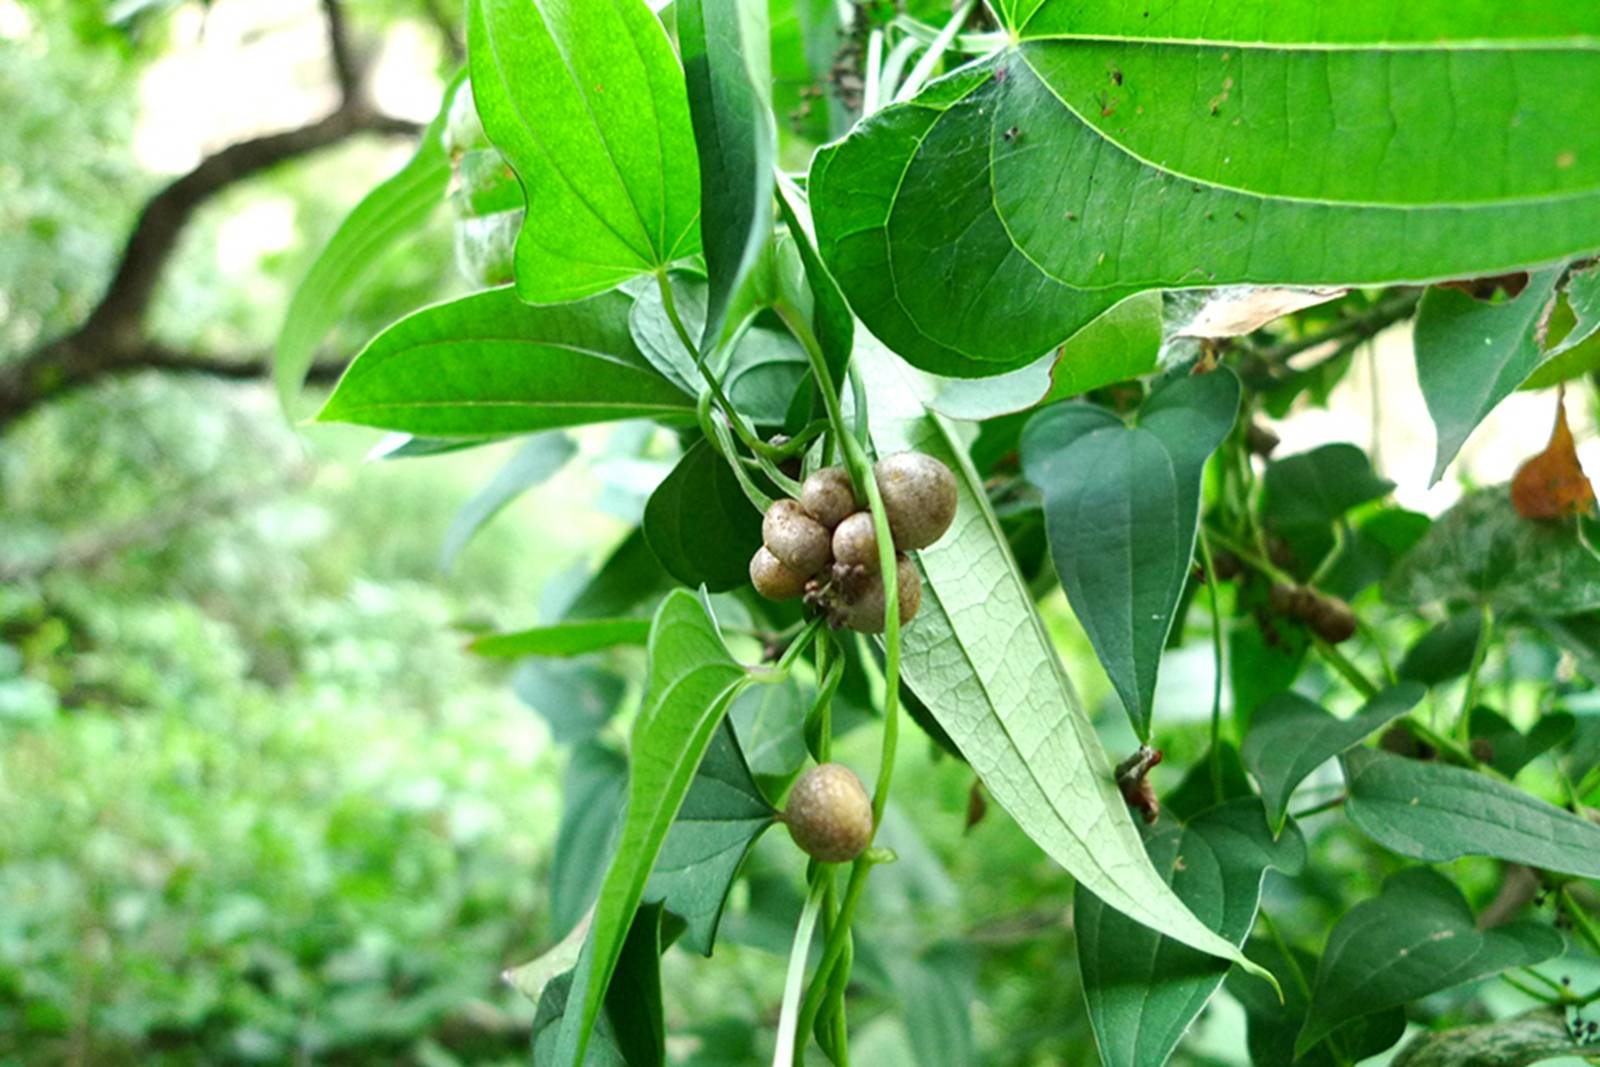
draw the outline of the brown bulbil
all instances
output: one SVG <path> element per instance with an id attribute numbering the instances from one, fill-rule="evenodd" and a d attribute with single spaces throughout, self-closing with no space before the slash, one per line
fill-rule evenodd
<path id="1" fill-rule="evenodd" d="M 879 460 L 874 467 L 874 475 L 880 492 L 896 548 L 902 551 L 921 549 L 936 542 L 950 526 L 957 508 L 957 483 L 951 470 L 938 460 L 926 454 L 908 451 L 892 454 Z"/>
<path id="2" fill-rule="evenodd" d="M 800 502 L 806 512 L 820 524 L 831 530 L 838 526 L 844 519 L 856 511 L 859 505 L 850 478 L 843 468 L 835 466 L 819 469 L 806 478 L 802 486 Z"/>
<path id="3" fill-rule="evenodd" d="M 872 838 L 873 826 L 871 801 L 859 778 L 841 763 L 824 763 L 809 769 L 796 782 L 789 795 L 783 818 L 796 845 L 815 860 L 827 863 L 847 862 L 855 859 L 866 849 Z"/>
<path id="4" fill-rule="evenodd" d="M 786 565 L 763 546 L 752 557 L 749 568 L 750 577 L 755 590 L 768 599 L 778 601 L 799 597 L 805 590 L 808 576 L 797 573 Z"/>
<path id="5" fill-rule="evenodd" d="M 1343 600 L 1303 586 L 1274 585 L 1269 592 L 1269 605 L 1274 613 L 1304 622 L 1317 636 L 1331 644 L 1337 644 L 1347 640 L 1357 632 L 1358 621 L 1351 607 Z"/>
<path id="6" fill-rule="evenodd" d="M 1319 594 L 1316 598 L 1315 607 L 1307 621 L 1317 635 L 1331 644 L 1338 644 L 1354 636 L 1358 628 L 1357 618 L 1348 603 L 1338 598 Z"/>
<path id="7" fill-rule="evenodd" d="M 835 561 L 846 566 L 860 567 L 869 572 L 878 572 L 881 568 L 877 539 L 871 512 L 859 511 L 849 516 L 839 523 L 833 534 L 832 549 Z"/>
<path id="8" fill-rule="evenodd" d="M 884 582 L 881 574 L 859 572 L 841 582 L 846 590 L 846 597 L 841 607 L 835 612 L 834 623 L 859 632 L 873 634 L 885 632 L 886 624 L 886 602 Z M 902 555 L 897 562 L 897 585 L 900 623 L 902 627 L 913 618 L 920 607 L 921 593 L 921 578 L 914 565 Z"/>
<path id="9" fill-rule="evenodd" d="M 785 498 L 774 502 L 765 515 L 762 526 L 762 539 L 768 551 L 791 570 L 806 577 L 813 575 L 827 565 L 831 557 L 831 539 L 826 529 L 807 514 L 798 501 Z"/>

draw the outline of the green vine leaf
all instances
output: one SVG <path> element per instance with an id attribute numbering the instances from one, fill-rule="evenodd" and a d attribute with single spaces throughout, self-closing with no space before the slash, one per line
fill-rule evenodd
<path id="1" fill-rule="evenodd" d="M 1436 430 L 1437 446 L 1432 482 L 1437 482 L 1475 428 L 1501 400 L 1516 390 L 1539 366 L 1544 358 L 1538 336 L 1540 324 L 1548 312 L 1561 271 L 1559 267 L 1533 273 L 1524 289 L 1514 298 L 1498 304 L 1486 303 L 1454 288 L 1431 288 L 1419 304 L 1415 328 L 1415 350 L 1418 381 Z"/>
<path id="2" fill-rule="evenodd" d="M 531 303 L 557 303 L 589 297 L 699 252 L 700 179 L 683 73 L 661 24 L 643 3 L 572 0 L 470 0 L 467 19 L 472 85 L 484 129 L 516 173 L 529 206 L 514 251 L 517 294 Z"/>
<path id="3" fill-rule="evenodd" d="M 700 169 L 702 234 L 710 291 L 700 347 L 711 349 L 721 334 L 733 298 L 765 247 L 772 230 L 776 139 L 771 100 L 772 78 L 767 3 L 763 0 L 678 0 L 676 18 Z"/>
<path id="4" fill-rule="evenodd" d="M 725 717 L 706 751 L 654 866 L 643 898 L 647 902 L 659 902 L 687 924 L 683 937 L 685 947 L 710 957 L 727 895 L 737 871 L 761 834 L 774 822 L 776 813 L 755 782 L 738 741 L 731 719 Z"/>
<path id="5" fill-rule="evenodd" d="M 1020 442 L 1025 474 L 1044 494 L 1044 509 L 1052 556 L 1067 596 L 1114 685 L 1140 738 L 1148 740 L 1158 665 L 1191 569 L 1199 512 L 1201 478 L 1205 462 L 1231 429 L 1239 408 L 1241 386 L 1230 370 L 1220 369 L 1207 374 L 1178 376 L 1158 387 L 1142 407 L 1131 427 L 1111 411 L 1085 403 L 1068 403 L 1044 410 L 1030 420 Z"/>
<path id="6" fill-rule="evenodd" d="M 516 659 L 528 656 L 551 657 L 568 657 L 619 646 L 646 644 L 651 624 L 645 618 L 568 620 L 520 631 L 489 635 L 475 639 L 468 646 L 473 653 L 488 658 Z"/>
<path id="7" fill-rule="evenodd" d="M 1352 822 L 1377 843 L 1401 855 L 1429 862 L 1444 862 L 1468 855 L 1488 856 L 1533 867 L 1588 878 L 1600 878 L 1600 827 L 1485 775 L 1457 767 L 1406 759 L 1366 749 L 1355 749 L 1342 757 L 1350 796 L 1345 809 Z"/>
<path id="8" fill-rule="evenodd" d="M 286 311 L 274 350 L 274 377 L 284 410 L 290 411 L 324 337 L 338 321 L 354 295 L 383 256 L 423 225 L 443 200 L 452 172 L 442 137 L 453 99 L 466 77 L 463 71 L 446 88 L 440 109 L 421 137 L 415 153 L 402 169 L 370 191 L 344 219 L 297 286 Z"/>
<path id="9" fill-rule="evenodd" d="M 1157 873 L 1113 779 L 1110 763 L 1037 615 L 1027 584 L 1018 572 L 979 477 L 945 422 L 924 409 L 894 355 L 864 335 L 854 356 L 873 403 L 870 432 L 879 455 L 911 448 L 937 457 L 958 475 L 958 512 L 951 529 L 940 542 L 917 554 L 924 581 L 922 609 L 903 633 L 903 677 L 980 776 L 995 801 L 1051 857 L 1112 908 L 1184 944 L 1260 972 L 1234 945 L 1198 920 Z"/>
<path id="10" fill-rule="evenodd" d="M 572 996 L 581 1009 L 564 1014 L 555 1063 L 579 1067 L 622 950 L 624 939 L 642 900 L 651 871 L 701 761 L 729 705 L 751 675 L 728 653 L 709 608 L 698 596 L 680 589 L 665 597 L 653 620 L 649 651 L 649 678 L 646 697 L 631 734 L 628 803 L 615 855 L 601 885 L 585 955 L 575 974 Z"/>
<path id="11" fill-rule="evenodd" d="M 502 287 L 427 308 L 397 321 L 370 342 L 347 371 L 317 418 L 430 436 L 480 438 L 632 418 L 652 418 L 685 424 L 694 420 L 695 399 L 660 375 L 638 350 L 627 328 L 632 299 L 617 291 L 572 304 L 535 307 L 522 303 L 511 289 Z"/>
<path id="12" fill-rule="evenodd" d="M 1346 719 L 1337 719 L 1320 705 L 1290 690 L 1268 699 L 1254 711 L 1241 754 L 1262 792 L 1262 797 L 1275 830 L 1283 826 L 1290 797 L 1297 785 L 1321 764 L 1347 750 L 1409 711 L 1426 695 L 1426 687 L 1410 681 L 1382 691 L 1354 715 Z"/>
<path id="13" fill-rule="evenodd" d="M 986 376 L 1021 367 L 1062 342 L 1123 298 L 1150 289 L 1231 285 L 1345 286 L 1473 276 L 1561 260 L 1600 247 L 1600 140 L 1585 103 L 1600 95 L 1600 15 L 1550 7 L 1532 20 L 1495 8 L 1432 7 L 1402 19 L 1377 16 L 1375 8 L 1271 10 L 1249 5 L 1152 8 L 1126 0 L 1090 7 L 1074 0 L 1017 0 L 1011 7 L 1014 45 L 930 85 L 914 100 L 880 110 L 813 158 L 810 187 L 822 253 L 864 324 L 916 367 L 950 376 Z"/>
<path id="14" fill-rule="evenodd" d="M 702 437 L 681 458 L 672 471 L 652 493 L 645 509 L 643 527 L 646 539 L 663 567 L 678 581 L 690 587 L 705 585 L 711 592 L 725 592 L 748 584 L 750 559 L 762 545 L 762 515 L 752 506 L 723 457 Z"/>
<path id="15" fill-rule="evenodd" d="M 1404 1004 L 1427 995 L 1515 967 L 1533 965 L 1563 952 L 1562 936 L 1549 926 L 1531 922 L 1513 922 L 1480 931 L 1462 893 L 1447 879 L 1428 868 L 1412 868 L 1391 876 L 1378 897 L 1360 903 L 1334 925 L 1318 967 L 1308 1016 L 1295 1047 L 1301 1054 L 1343 1022 Z"/>
<path id="16" fill-rule="evenodd" d="M 1343 1024 L 1307 1052 L 1296 1056 L 1295 1044 L 1309 1008 L 1308 976 L 1315 974 L 1316 957 L 1295 948 L 1291 957 L 1267 937 L 1258 937 L 1246 944 L 1246 953 L 1277 976 L 1285 996 L 1280 1002 L 1267 987 L 1230 972 L 1225 986 L 1244 1008 L 1247 1016 L 1247 1048 L 1253 1067 L 1343 1067 L 1368 1060 L 1394 1046 L 1404 1035 L 1407 1025 L 1404 1011 L 1396 1008 L 1356 1018 Z"/>
<path id="17" fill-rule="evenodd" d="M 1104 1067 L 1158 1067 L 1166 1062 L 1191 1023 L 1223 982 L 1229 963 L 1170 940 L 1111 909 L 1080 884 L 1075 896 L 1074 927 L 1078 934 L 1079 963 L 1091 1021 Z M 1210 927 L 1234 943 L 1242 943 L 1254 923 L 1267 867 L 1297 875 L 1306 861 L 1305 842 L 1295 827 L 1275 841 L 1259 801 L 1252 797 L 1215 807 L 1182 826 L 1167 819 L 1146 835 L 1145 846 L 1153 863 L 1183 902 Z"/>

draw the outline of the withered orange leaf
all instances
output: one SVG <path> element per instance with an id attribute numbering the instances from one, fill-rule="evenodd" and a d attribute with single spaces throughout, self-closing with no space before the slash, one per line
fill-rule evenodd
<path id="1" fill-rule="evenodd" d="M 1593 508 L 1596 498 L 1594 491 L 1580 464 L 1571 432 L 1565 415 L 1564 398 L 1558 396 L 1556 420 L 1549 442 L 1542 452 L 1526 461 L 1514 475 L 1511 490 L 1512 502 L 1519 515 L 1530 519 L 1555 519 L 1588 512 Z"/>

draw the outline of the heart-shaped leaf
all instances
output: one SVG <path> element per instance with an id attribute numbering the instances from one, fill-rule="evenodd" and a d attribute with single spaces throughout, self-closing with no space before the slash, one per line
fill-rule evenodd
<path id="1" fill-rule="evenodd" d="M 1365 452 L 1353 445 L 1338 443 L 1275 459 L 1268 465 L 1263 476 L 1262 517 L 1273 532 L 1287 539 L 1296 558 L 1309 571 L 1333 546 L 1332 524 L 1358 505 L 1381 498 L 1393 490 L 1395 484 L 1376 475 Z"/>
<path id="2" fill-rule="evenodd" d="M 1398 677 L 1418 681 L 1431 687 L 1461 676 L 1467 672 L 1474 657 L 1482 630 L 1483 621 L 1482 612 L 1469 610 L 1459 612 L 1433 627 L 1409 649 L 1397 669 Z"/>
<path id="3" fill-rule="evenodd" d="M 1085 403 L 1068 403 L 1042 411 L 1028 422 L 1021 444 L 1026 477 L 1042 490 L 1052 556 L 1070 602 L 1107 671 L 1141 739 L 1147 739 L 1160 656 L 1191 568 L 1204 463 L 1232 427 L 1239 407 L 1239 381 L 1226 369 L 1170 379 L 1149 396 L 1131 427 L 1111 412 Z"/>
<path id="4" fill-rule="evenodd" d="M 1489 856 L 1534 867 L 1589 878 L 1600 878 L 1600 827 L 1480 773 L 1452 766 L 1406 759 L 1365 749 L 1355 749 L 1343 757 L 1350 798 L 1345 809 L 1352 822 L 1377 843 L 1399 854 L 1428 862 L 1443 862 L 1467 855 Z"/>
<path id="5" fill-rule="evenodd" d="M 710 610 L 700 598 L 684 589 L 669 593 L 654 617 L 649 648 L 649 678 L 646 696 L 631 734 L 628 803 L 616 851 L 600 888 L 589 941 L 575 974 L 571 997 L 578 1007 L 564 1014 L 555 1062 L 565 1065 L 580 1065 L 630 925 L 644 895 L 649 875 L 701 761 L 730 702 L 751 676 L 727 651 Z"/>
<path id="6" fill-rule="evenodd" d="M 1367 6 L 1319 10 L 1316 18 L 1266 17 L 1260 5 L 1085 5 L 1077 0 L 1016 0 L 1009 48 L 930 85 L 914 100 L 883 109 L 814 157 L 810 185 L 823 256 L 867 326 L 917 367 L 955 377 L 1000 373 L 1036 359 L 1121 299 L 1144 289 L 1249 284 L 1329 286 L 1472 276 L 1565 259 L 1600 246 L 1600 141 L 1586 103 L 1600 94 L 1600 54 L 1586 45 L 1600 28 L 1594 12 L 1552 8 L 1536 20 L 1493 6 L 1436 6 L 1405 20 L 1376 17 Z"/>
<path id="7" fill-rule="evenodd" d="M 773 171 L 776 143 L 770 92 L 772 82 L 767 4 L 764 0 L 680 0 L 675 11 L 701 176 L 701 226 L 710 290 L 701 346 L 709 349 L 720 336 L 732 298 L 770 237 L 773 213 Z"/>
<path id="8" fill-rule="evenodd" d="M 1039 619 L 1026 583 L 1016 569 L 981 481 L 947 424 L 925 410 L 895 357 L 865 334 L 858 339 L 855 358 L 871 400 L 871 439 L 880 455 L 910 449 L 932 454 L 957 474 L 958 514 L 945 538 L 917 554 L 924 583 L 922 609 L 902 634 L 903 676 L 987 786 L 991 796 L 1043 850 L 1109 906 L 1201 952 L 1240 962 L 1239 949 L 1198 920 L 1155 871 L 1114 781 L 1110 763 Z"/>
<path id="9" fill-rule="evenodd" d="M 523 300 L 556 304 L 602 293 L 642 273 L 658 270 L 699 250 L 700 179 L 683 73 L 661 24 L 643 3 L 582 0 L 470 0 L 467 21 L 472 84 L 480 117 L 491 140 L 517 173 L 529 207 L 515 249 L 516 288 Z"/>
<path id="10" fill-rule="evenodd" d="M 632 299 L 616 291 L 576 303 L 536 307 L 522 303 L 511 289 L 502 287 L 427 308 L 397 321 L 370 342 L 347 371 L 317 418 L 431 436 L 481 438 L 623 419 L 652 418 L 691 423 L 696 400 L 658 373 L 638 350 L 627 328 Z"/>
<path id="11" fill-rule="evenodd" d="M 758 837 L 773 823 L 776 813 L 754 782 L 730 720 L 725 718 L 708 747 L 659 854 L 643 897 L 646 902 L 658 901 L 687 924 L 683 937 L 684 946 L 709 957 L 727 895 L 738 869 Z"/>
<path id="12" fill-rule="evenodd" d="M 1407 1028 L 1405 1012 L 1398 1008 L 1356 1018 L 1341 1025 L 1305 1053 L 1296 1056 L 1295 1045 L 1309 1008 L 1307 977 L 1315 973 L 1316 959 L 1308 953 L 1293 948 L 1293 964 L 1281 945 L 1266 938 L 1256 938 L 1246 945 L 1246 954 L 1276 975 L 1284 995 L 1280 1001 L 1266 986 L 1231 972 L 1226 981 L 1227 990 L 1242 1004 L 1247 1016 L 1247 1048 L 1253 1067 L 1345 1067 L 1377 1055 L 1397 1044 Z"/>
<path id="13" fill-rule="evenodd" d="M 1436 483 L 1474 429 L 1502 399 L 1514 392 L 1537 368 L 1543 358 L 1536 329 L 1548 310 L 1561 269 L 1553 268 L 1532 274 L 1525 288 L 1514 298 L 1498 304 L 1484 302 L 1453 288 L 1430 288 L 1419 306 L 1415 329 L 1416 368 L 1419 382 L 1439 439 L 1432 479 Z"/>
<path id="14" fill-rule="evenodd" d="M 1533 922 L 1515 922 L 1479 931 L 1467 901 L 1450 881 L 1428 868 L 1410 868 L 1389 878 L 1378 897 L 1360 903 L 1336 923 L 1320 960 L 1312 993 L 1310 1011 L 1295 1050 L 1303 1053 L 1342 1022 L 1404 1004 L 1424 996 L 1515 967 L 1532 965 L 1562 953 L 1564 940 L 1553 928 Z"/>
<path id="15" fill-rule="evenodd" d="M 1075 895 L 1074 927 L 1078 935 L 1079 962 L 1090 1016 L 1104 1067 L 1159 1067 L 1164 1064 L 1190 1024 L 1223 981 L 1229 964 L 1162 936 L 1111 909 L 1080 884 Z M 1252 798 L 1218 806 L 1182 825 L 1167 819 L 1146 835 L 1145 845 L 1152 861 L 1183 902 L 1211 928 L 1235 943 L 1244 941 L 1253 924 L 1267 867 L 1296 875 L 1305 862 L 1305 845 L 1296 828 L 1274 841 L 1258 801 Z"/>
<path id="16" fill-rule="evenodd" d="M 1577 721 L 1572 714 L 1562 711 L 1547 712 L 1525 734 L 1498 712 L 1486 707 L 1480 706 L 1473 709 L 1470 719 L 1471 738 L 1487 743 L 1489 750 L 1487 762 L 1509 778 L 1514 776 L 1532 761 L 1568 739 L 1576 731 Z"/>
<path id="17" fill-rule="evenodd" d="M 650 546 L 665 569 L 680 582 L 692 587 L 704 584 L 712 592 L 728 591 L 748 583 L 750 559 L 761 546 L 762 515 L 752 506 L 727 463 L 704 438 L 687 450 L 669 476 L 653 492 L 646 506 L 643 527 Z"/>
<path id="18" fill-rule="evenodd" d="M 1351 748 L 1415 706 L 1427 692 L 1424 687 L 1412 681 L 1382 691 L 1353 716 L 1345 719 L 1335 718 L 1320 705 L 1294 692 L 1283 692 L 1267 700 L 1254 711 L 1241 754 L 1261 788 L 1262 797 L 1275 829 L 1283 825 L 1289 799 L 1296 786 L 1321 764 Z"/>

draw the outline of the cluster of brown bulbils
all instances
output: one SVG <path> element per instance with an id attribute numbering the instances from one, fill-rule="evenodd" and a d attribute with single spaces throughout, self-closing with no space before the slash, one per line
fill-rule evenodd
<path id="1" fill-rule="evenodd" d="M 858 500 L 850 478 L 841 466 L 815 470 L 802 484 L 800 500 L 782 498 L 770 506 L 762 522 L 763 545 L 750 561 L 750 577 L 757 592 L 774 601 L 801 597 L 833 627 L 880 634 L 886 626 L 886 595 L 872 513 Z M 899 615 L 902 625 L 916 614 L 921 602 L 921 578 L 905 553 L 933 545 L 948 530 L 957 509 L 957 484 L 949 467 L 927 454 L 906 451 L 885 456 L 872 468 L 896 551 Z"/>

